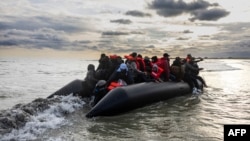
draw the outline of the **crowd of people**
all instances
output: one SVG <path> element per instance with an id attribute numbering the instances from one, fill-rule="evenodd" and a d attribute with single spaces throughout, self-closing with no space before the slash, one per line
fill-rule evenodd
<path id="1" fill-rule="evenodd" d="M 102 88 L 102 93 L 107 93 L 108 90 L 112 89 L 112 82 L 117 82 L 123 80 L 122 85 L 128 85 L 136 83 L 145 82 L 157 82 L 157 83 L 169 81 L 173 81 L 178 82 L 182 81 L 187 82 L 192 89 L 192 94 L 197 94 L 201 92 L 197 79 L 200 80 L 205 87 L 207 86 L 205 82 L 201 76 L 199 76 L 199 71 L 203 69 L 199 67 L 197 63 L 203 60 L 202 58 L 198 59 L 194 58 L 191 54 L 187 54 L 186 58 L 182 59 L 180 57 L 176 57 L 172 64 L 170 64 L 170 55 L 167 53 L 163 53 L 162 57 L 154 56 L 150 58 L 147 56 L 143 57 L 141 54 L 133 53 L 124 56 L 124 60 L 121 56 L 113 55 L 107 56 L 105 53 L 101 54 L 98 67 L 95 70 L 95 66 L 92 64 L 88 64 L 88 71 L 86 77 L 85 76 L 86 87 L 88 87 L 88 92 L 91 97 L 91 95 L 95 98 L 94 104 L 98 102 L 96 99 L 101 99 L 100 94 Z M 101 83 L 97 81 L 102 80 Z"/>

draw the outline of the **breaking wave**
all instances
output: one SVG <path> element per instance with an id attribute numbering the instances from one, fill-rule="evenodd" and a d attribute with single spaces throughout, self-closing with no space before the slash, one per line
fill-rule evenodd
<path id="1" fill-rule="evenodd" d="M 0 115 L 0 135 L 2 136 L 1 141 L 12 140 L 35 140 L 39 134 L 40 135 L 49 129 L 56 129 L 60 127 L 69 123 L 64 117 L 83 107 L 83 105 L 86 103 L 81 99 L 72 95 L 65 96 L 60 96 L 49 99 L 44 99 L 40 98 L 33 101 L 25 105 L 19 104 L 15 106 L 11 109 L 2 111 Z"/>

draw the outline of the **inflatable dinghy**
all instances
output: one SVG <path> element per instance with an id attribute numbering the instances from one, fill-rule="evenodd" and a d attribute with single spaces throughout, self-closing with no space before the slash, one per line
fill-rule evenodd
<path id="1" fill-rule="evenodd" d="M 191 90 L 188 84 L 184 82 L 163 82 L 161 83 L 150 82 L 146 83 L 142 83 L 125 86 L 116 88 L 112 90 L 103 97 L 85 116 L 89 118 L 99 116 L 110 116 L 119 114 L 147 105 L 175 97 L 181 96 L 186 94 L 190 94 Z M 200 88 L 202 88 L 202 85 L 200 81 L 197 82 L 199 82 Z"/>
<path id="2" fill-rule="evenodd" d="M 157 102 L 184 95 L 189 94 L 191 90 L 188 84 L 184 82 L 164 82 L 160 83 L 150 82 L 141 83 L 125 86 L 115 88 L 108 92 L 85 116 L 89 118 L 99 116 L 111 116 L 119 114 L 130 111 L 134 109 L 148 105 Z M 58 95 L 62 95 L 65 96 L 73 93 L 74 94 L 79 95 L 83 97 L 87 97 L 85 94 L 86 90 L 85 81 L 79 80 L 78 79 L 69 83 L 46 98 L 51 98 Z M 197 79 L 201 89 L 203 84 Z"/>

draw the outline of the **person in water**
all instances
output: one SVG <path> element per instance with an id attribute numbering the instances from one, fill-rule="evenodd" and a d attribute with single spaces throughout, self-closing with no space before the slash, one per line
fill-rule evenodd
<path id="1" fill-rule="evenodd" d="M 203 61 L 203 58 L 199 58 L 199 60 L 196 59 L 190 53 L 189 54 L 188 53 L 185 59 L 186 59 L 186 62 L 190 62 L 190 61 L 196 62 L 196 63 L 201 61 Z M 194 59 L 195 59 L 195 60 Z"/>
<path id="2" fill-rule="evenodd" d="M 198 68 L 198 70 L 196 71 L 194 71 L 193 76 L 194 74 L 193 78 L 194 77 L 202 82 L 203 86 L 206 87 L 207 87 L 207 85 L 204 79 L 200 76 L 199 75 L 199 71 L 202 70 L 203 70 L 203 68 L 199 68 L 198 63 L 196 62 L 194 57 L 192 57 L 190 63 L 193 67 Z"/>
<path id="3" fill-rule="evenodd" d="M 199 94 L 197 93 L 201 92 L 200 88 L 195 76 L 195 73 L 198 73 L 196 72 L 200 70 L 203 68 L 197 68 L 193 66 L 193 61 L 192 58 L 189 62 L 185 62 L 185 71 L 183 80 L 188 83 L 188 84 L 192 90 L 193 95 L 194 94 Z"/>

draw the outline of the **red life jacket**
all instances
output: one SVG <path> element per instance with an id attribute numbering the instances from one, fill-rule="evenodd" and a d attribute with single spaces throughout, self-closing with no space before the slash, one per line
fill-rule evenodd
<path id="1" fill-rule="evenodd" d="M 109 90 L 107 91 L 109 91 L 117 87 L 119 87 L 127 85 L 125 81 L 120 79 L 120 80 L 112 82 L 110 84 L 107 89 Z"/>
<path id="2" fill-rule="evenodd" d="M 135 60 L 134 57 L 133 57 L 129 55 L 125 55 L 124 57 L 129 60 L 134 61 Z"/>
<path id="3" fill-rule="evenodd" d="M 157 67 L 157 72 L 152 71 L 151 75 L 152 75 L 154 79 L 159 79 L 164 70 L 160 67 L 158 65 Z"/>
<path id="4" fill-rule="evenodd" d="M 110 55 L 110 59 L 117 59 L 118 57 L 115 53 L 114 55 Z"/>
<path id="5" fill-rule="evenodd" d="M 115 82 L 111 82 L 109 86 L 108 87 L 108 91 L 109 91 L 117 87 L 121 86 L 116 80 Z"/>
<path id="6" fill-rule="evenodd" d="M 136 64 L 137 62 L 137 67 L 140 71 L 144 72 L 145 70 L 145 63 L 143 59 L 138 57 L 137 56 Z"/>
<path id="7" fill-rule="evenodd" d="M 165 58 L 163 57 L 159 59 L 158 60 L 156 64 L 163 69 L 164 72 L 166 76 L 166 78 L 164 79 L 169 80 L 170 74 L 170 68 L 169 64 Z"/>

